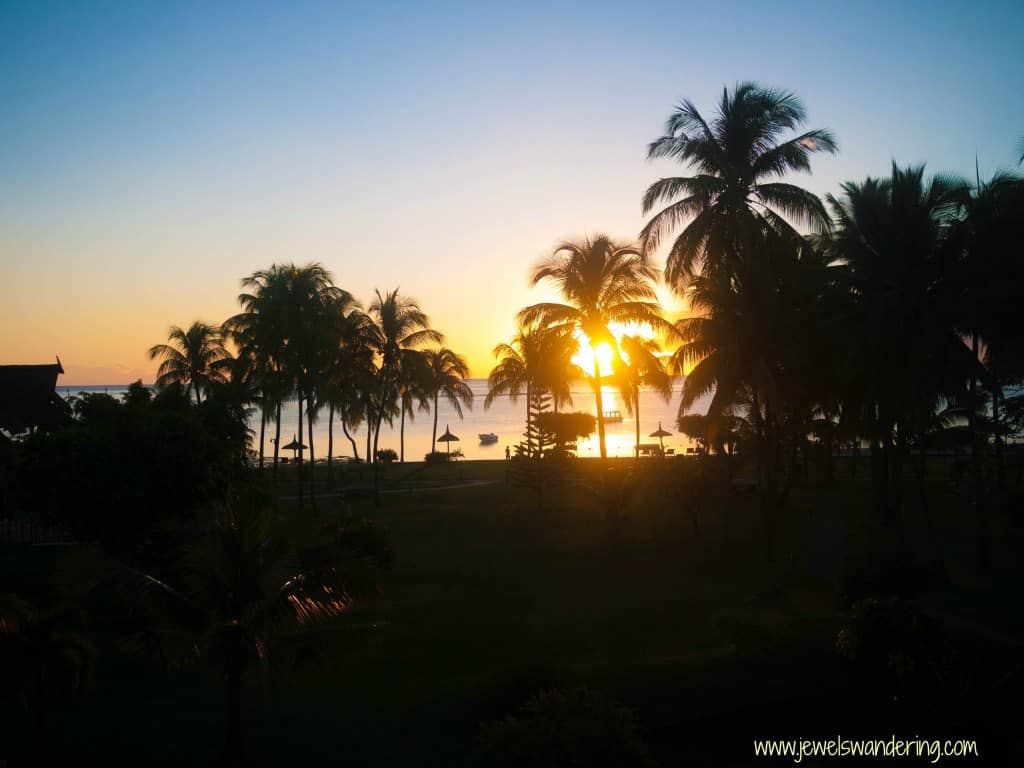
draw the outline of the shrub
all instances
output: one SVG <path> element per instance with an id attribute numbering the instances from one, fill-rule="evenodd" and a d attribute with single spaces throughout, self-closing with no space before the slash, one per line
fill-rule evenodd
<path id="1" fill-rule="evenodd" d="M 386 464 L 390 464 L 398 460 L 398 456 L 395 450 L 388 448 L 377 450 L 376 455 L 377 460 Z"/>
<path id="2" fill-rule="evenodd" d="M 924 613 L 914 602 L 898 598 L 875 599 L 871 598 L 856 602 L 852 607 L 846 625 L 837 635 L 836 650 L 845 659 L 858 667 L 862 674 L 882 687 L 888 694 L 904 699 L 932 702 L 928 706 L 936 706 L 944 699 L 957 699 L 967 688 L 969 679 L 947 634 L 941 621 Z"/>
<path id="3" fill-rule="evenodd" d="M 478 765 L 529 768 L 535 766 L 576 765 L 594 768 L 611 768 L 652 766 L 656 763 L 641 735 L 641 731 L 633 712 L 606 694 L 583 687 L 566 690 L 558 689 L 540 693 L 531 699 L 517 714 L 497 723 L 485 726 L 482 732 Z"/>

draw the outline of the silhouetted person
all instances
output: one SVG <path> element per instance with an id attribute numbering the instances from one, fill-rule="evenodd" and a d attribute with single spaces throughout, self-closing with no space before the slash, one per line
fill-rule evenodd
<path id="1" fill-rule="evenodd" d="M 505 451 L 505 455 L 506 461 L 510 461 L 511 456 L 510 451 L 510 447 L 506 445 Z"/>

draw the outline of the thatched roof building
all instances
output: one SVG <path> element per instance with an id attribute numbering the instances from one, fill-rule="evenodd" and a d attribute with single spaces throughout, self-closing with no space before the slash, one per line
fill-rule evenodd
<path id="1" fill-rule="evenodd" d="M 13 435 L 22 433 L 31 428 L 49 428 L 67 418 L 70 412 L 67 404 L 56 392 L 57 376 L 65 372 L 58 357 L 55 364 L 33 365 L 0 365 L 0 428 Z"/>

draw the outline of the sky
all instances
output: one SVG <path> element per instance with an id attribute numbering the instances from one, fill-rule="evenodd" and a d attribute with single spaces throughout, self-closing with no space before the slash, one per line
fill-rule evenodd
<path id="1" fill-rule="evenodd" d="M 323 262 L 339 284 L 368 304 L 373 289 L 399 288 L 419 301 L 450 346 L 468 357 L 474 376 L 487 376 L 492 346 L 512 335 L 516 310 L 547 296 L 527 285 L 528 268 L 560 241 L 601 232 L 630 242 L 644 225 L 639 198 L 654 179 L 684 171 L 668 161 L 646 161 L 646 149 L 682 97 L 710 115 L 723 88 L 748 79 L 798 93 L 808 110 L 808 128 L 829 127 L 839 139 L 839 155 L 815 157 L 813 174 L 792 179 L 822 196 L 843 182 L 887 174 L 893 160 L 973 177 L 976 154 L 983 176 L 1016 164 L 1024 131 L 1024 2 L 587 3 L 60 3 L 0 2 L 0 363 L 50 362 L 58 354 L 66 368 L 60 386 L 154 380 L 146 349 L 165 340 L 169 326 L 222 320 L 236 312 L 240 278 L 275 261 Z"/>

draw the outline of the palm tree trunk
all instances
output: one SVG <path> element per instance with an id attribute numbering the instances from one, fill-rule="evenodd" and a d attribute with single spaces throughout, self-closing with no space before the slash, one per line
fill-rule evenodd
<path id="1" fill-rule="evenodd" d="M 315 493 L 315 457 L 313 427 L 315 416 L 315 410 L 313 406 L 313 398 L 311 394 L 307 402 L 308 437 L 310 442 L 309 451 L 309 468 L 308 472 L 310 491 L 310 497 L 315 509 L 316 504 Z"/>
<path id="2" fill-rule="evenodd" d="M 259 444 L 259 461 L 258 474 L 262 477 L 264 470 L 264 460 L 265 450 L 264 446 L 265 436 L 265 429 L 267 418 L 265 400 L 261 408 L 261 420 Z"/>
<path id="3" fill-rule="evenodd" d="M 353 450 L 354 461 L 359 462 L 359 457 L 357 443 L 348 431 L 344 418 L 341 418 L 341 424 L 343 433 L 350 443 Z"/>
<path id="4" fill-rule="evenodd" d="M 764 485 L 762 489 L 761 510 L 766 534 L 770 535 L 774 520 L 774 510 L 778 485 L 777 478 L 777 434 L 775 421 L 770 399 L 766 397 L 764 408 L 763 468 Z"/>
<path id="5" fill-rule="evenodd" d="M 332 401 L 329 405 L 328 440 L 327 469 L 327 479 L 329 484 L 333 484 L 333 433 L 334 411 L 334 405 Z"/>
<path id="6" fill-rule="evenodd" d="M 527 406 L 526 413 L 526 434 L 527 456 L 532 458 L 533 454 L 531 432 L 531 415 L 532 411 L 531 404 L 532 387 L 528 382 L 526 390 L 526 402 Z"/>
<path id="7" fill-rule="evenodd" d="M 976 518 L 978 529 L 978 545 L 979 561 L 982 567 L 988 567 L 990 560 L 987 513 L 982 484 L 982 460 L 976 415 L 977 403 L 977 377 L 972 367 L 969 385 L 969 401 L 968 424 L 971 452 L 971 482 L 969 488 L 969 502 Z M 972 336 L 972 366 L 976 366 L 978 361 L 979 336 L 976 331 Z"/>
<path id="8" fill-rule="evenodd" d="M 826 437 L 825 444 L 825 480 L 832 483 L 835 479 L 834 456 L 834 429 L 831 412 L 827 412 L 826 415 L 827 420 L 825 436 Z"/>
<path id="9" fill-rule="evenodd" d="M 376 418 L 376 427 L 374 431 L 373 446 L 373 475 L 374 505 L 379 508 L 381 503 L 380 496 L 380 484 L 378 460 L 377 453 L 379 449 L 379 436 L 384 414 L 385 400 L 387 392 L 387 379 L 382 377 L 381 397 L 378 412 Z"/>
<path id="10" fill-rule="evenodd" d="M 594 385 L 599 437 L 600 455 L 602 459 L 607 459 L 606 445 L 605 426 L 603 408 L 603 400 L 601 388 L 601 379 L 600 364 L 598 361 L 597 346 L 592 344 L 592 349 L 595 365 Z"/>
<path id="11" fill-rule="evenodd" d="M 276 404 L 275 432 L 273 458 L 273 482 L 277 482 L 279 458 L 279 449 L 281 429 L 281 416 L 282 404 L 279 399 Z"/>
<path id="12" fill-rule="evenodd" d="M 634 395 L 635 435 L 635 458 L 639 460 L 640 438 L 640 419 L 639 396 L 639 386 L 634 387 Z"/>
<path id="13" fill-rule="evenodd" d="M 303 475 L 302 471 L 303 467 L 303 404 L 303 397 L 300 390 L 298 393 L 298 433 L 297 440 L 300 447 L 298 449 L 298 460 L 297 473 L 299 496 L 299 505 L 301 509 L 304 505 Z"/>
<path id="14" fill-rule="evenodd" d="M 365 458 L 367 464 L 372 463 L 372 454 L 371 450 L 372 446 L 373 422 L 372 409 L 368 407 L 367 410 L 366 427 L 367 431 L 366 435 Z"/>
<path id="15" fill-rule="evenodd" d="M 404 428 L 406 413 L 406 405 L 404 399 L 401 405 L 400 434 L 400 463 L 404 464 Z"/>
<path id="16" fill-rule="evenodd" d="M 1000 497 L 1005 488 L 1004 453 L 1000 411 L 1000 402 L 1003 397 L 1002 387 L 995 384 L 992 388 L 992 416 L 996 465 L 996 487 Z"/>
<path id="17" fill-rule="evenodd" d="M 438 418 L 438 393 L 435 391 L 433 409 L 433 421 L 432 444 L 432 452 L 436 451 L 436 437 Z"/>

